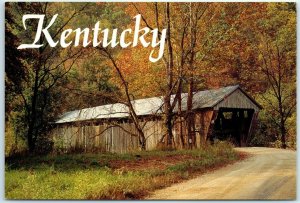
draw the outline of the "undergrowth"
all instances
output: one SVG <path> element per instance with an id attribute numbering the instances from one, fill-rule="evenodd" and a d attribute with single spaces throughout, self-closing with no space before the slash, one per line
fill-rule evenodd
<path id="1" fill-rule="evenodd" d="M 213 146 L 207 146 L 200 149 L 191 150 L 157 151 L 152 151 L 138 152 L 127 154 L 114 154 L 110 153 L 98 154 L 83 154 L 50 156 L 23 157 L 7 158 L 5 168 L 5 195 L 7 199 L 142 199 L 153 190 L 165 187 L 177 182 L 194 177 L 194 176 L 227 164 L 239 159 L 239 155 L 229 143 L 219 143 Z M 150 157 L 156 157 L 169 158 L 177 155 L 188 155 L 193 157 L 193 159 L 183 160 L 177 162 L 167 167 L 163 170 L 159 169 L 139 170 L 126 171 L 118 169 L 114 169 L 110 166 L 110 162 L 114 160 L 125 160 L 129 162 L 134 162 L 138 159 L 146 159 Z"/>

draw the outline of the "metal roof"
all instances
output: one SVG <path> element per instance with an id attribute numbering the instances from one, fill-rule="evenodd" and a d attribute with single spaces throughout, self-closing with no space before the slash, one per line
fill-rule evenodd
<path id="1" fill-rule="evenodd" d="M 129 112 L 128 108 L 125 104 L 119 103 L 114 103 L 116 104 L 111 104 L 77 110 L 64 113 L 55 123 L 59 124 L 62 123 L 91 120 L 99 119 L 124 118 L 129 116 Z M 193 109 L 200 109 L 213 107 L 221 101 L 227 96 L 236 90 L 240 88 L 237 84 L 236 86 L 229 86 L 217 89 L 195 92 L 193 98 Z M 162 113 L 163 97 L 153 97 L 151 98 L 133 100 L 132 103 L 136 113 L 139 116 L 143 116 L 157 114 Z M 182 93 L 182 108 L 183 112 L 186 108 L 187 98 L 187 93 Z M 173 111 L 177 113 L 177 105 Z M 171 100 L 174 100 L 174 95 L 172 95 Z"/>

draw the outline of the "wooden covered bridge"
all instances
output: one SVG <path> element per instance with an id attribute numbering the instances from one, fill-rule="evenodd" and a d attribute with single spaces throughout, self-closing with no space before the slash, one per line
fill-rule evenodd
<path id="1" fill-rule="evenodd" d="M 122 153 L 139 149 L 139 143 L 135 127 L 129 116 L 128 109 L 126 105 L 120 103 L 112 104 L 77 110 L 65 113 L 54 123 L 53 128 L 50 133 L 54 141 L 55 148 L 65 151 L 77 150 L 92 151 L 101 151 L 118 152 Z M 230 86 L 217 89 L 195 92 L 193 99 L 193 110 L 195 114 L 195 146 L 197 147 L 215 139 L 224 140 L 228 140 L 237 146 L 245 146 L 251 133 L 254 122 L 259 110 L 261 109 L 260 105 L 238 86 Z M 162 137 L 165 133 L 161 116 L 162 115 L 163 97 L 152 97 L 154 98 L 140 99 L 132 101 L 135 110 L 141 122 L 144 126 L 143 130 L 146 138 L 146 150 L 155 149 Z M 174 144 L 175 148 L 182 148 L 179 133 L 179 122 L 175 121 L 173 126 Z M 187 142 L 186 124 L 183 118 L 178 115 L 176 120 L 183 120 L 182 131 L 184 138 Z M 186 108 L 187 94 L 183 92 L 182 97 L 182 111 L 184 112 Z M 175 107 L 174 112 L 178 112 Z"/>

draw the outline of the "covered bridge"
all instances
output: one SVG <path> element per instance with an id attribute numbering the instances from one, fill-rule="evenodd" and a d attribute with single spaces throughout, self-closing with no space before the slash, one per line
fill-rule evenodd
<path id="1" fill-rule="evenodd" d="M 65 151 L 79 150 L 90 151 L 128 152 L 139 148 L 139 143 L 135 127 L 129 116 L 127 105 L 117 103 L 67 112 L 60 117 L 53 125 L 53 128 L 50 133 L 54 141 L 55 148 Z M 202 144 L 215 139 L 224 140 L 229 140 L 237 146 L 245 146 L 251 133 L 252 127 L 258 112 L 261 108 L 260 105 L 238 86 L 230 86 L 217 89 L 195 92 L 193 96 L 193 110 L 195 117 L 195 146 L 198 147 Z M 163 97 L 154 97 L 152 98 L 140 99 L 132 101 L 135 110 L 141 122 L 146 139 L 146 149 L 153 149 L 157 147 L 162 138 L 165 133 L 162 119 Z M 180 133 L 188 143 L 185 118 L 178 114 L 173 124 L 174 146 L 181 149 Z M 183 92 L 182 97 L 182 109 L 183 115 L 186 109 L 187 94 Z M 173 113 L 178 111 L 176 106 Z"/>

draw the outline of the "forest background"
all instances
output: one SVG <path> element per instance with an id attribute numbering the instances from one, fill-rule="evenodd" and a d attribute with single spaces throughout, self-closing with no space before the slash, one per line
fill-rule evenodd
<path id="1" fill-rule="evenodd" d="M 188 92 L 192 100 L 192 92 L 207 89 L 238 84 L 255 98 L 263 107 L 259 115 L 256 131 L 250 144 L 255 146 L 296 147 L 296 3 L 39 3 L 6 3 L 5 30 L 5 152 L 7 156 L 24 151 L 47 152 L 51 151 L 52 141 L 47 138 L 48 125 L 64 112 L 89 107 L 118 102 L 126 103 L 130 108 L 130 100 L 163 95 L 165 103 L 164 117 L 167 130 L 173 118 L 171 112 L 174 105 L 170 100 L 170 95 Z M 119 48 L 109 49 L 86 47 L 52 48 L 47 45 L 38 49 L 17 50 L 21 43 L 32 41 L 34 33 L 27 30 L 35 30 L 37 24 L 32 21 L 25 32 L 22 23 L 22 16 L 29 13 L 46 14 L 46 26 L 54 14 L 60 14 L 55 25 L 51 29 L 52 35 L 58 38 L 62 31 L 69 28 L 92 28 L 98 20 L 102 27 L 123 30 L 134 26 L 133 16 L 142 14 L 142 25 L 151 28 L 168 29 L 165 52 L 162 60 L 153 64 L 148 60 L 150 49 L 139 47 L 123 49 Z M 132 111 L 132 120 L 136 119 Z M 180 96 L 176 102 L 180 102 Z"/>

